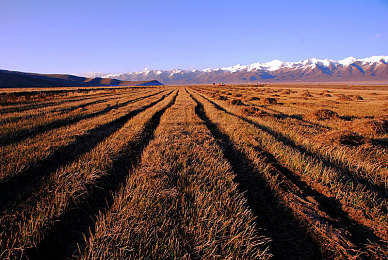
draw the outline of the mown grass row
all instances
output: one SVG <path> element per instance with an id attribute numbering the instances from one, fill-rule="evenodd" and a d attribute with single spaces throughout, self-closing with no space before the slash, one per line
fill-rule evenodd
<path id="1" fill-rule="evenodd" d="M 121 128 L 108 136 L 91 150 L 83 154 L 76 160 L 60 168 L 46 178 L 35 192 L 25 200 L 21 201 L 10 210 L 6 211 L 0 219 L 1 253 L 1 258 L 13 257 L 38 256 L 49 252 L 49 250 L 41 250 L 52 239 L 47 240 L 56 223 L 68 212 L 76 212 L 67 216 L 66 222 L 70 223 L 72 218 L 78 219 L 78 210 L 83 210 L 77 206 L 82 205 L 83 201 L 87 201 L 93 190 L 97 189 L 101 180 L 116 173 L 111 171 L 113 166 L 122 153 L 131 150 L 144 133 L 146 125 L 156 113 L 163 110 L 173 102 L 174 96 L 170 94 L 167 98 L 155 103 L 133 117 L 124 118 L 124 123 Z M 53 252 L 60 251 L 60 248 L 55 248 Z M 105 201 L 102 197 L 100 201 Z M 76 248 L 66 249 L 73 250 Z"/>
<path id="2" fill-rule="evenodd" d="M 240 150 L 249 157 L 252 162 L 284 203 L 314 234 L 322 245 L 322 249 L 328 244 L 330 252 L 348 257 L 357 255 L 382 256 L 386 251 L 385 245 L 386 234 L 385 230 L 386 223 L 383 205 L 371 192 L 359 186 L 357 187 L 343 179 L 335 169 L 329 167 L 317 158 L 313 158 L 284 142 L 256 125 L 233 114 L 200 96 L 194 95 L 204 106 L 206 113 L 212 121 L 216 123 L 223 132 L 227 133 Z M 360 214 L 361 210 L 365 214 Z"/>
<path id="3" fill-rule="evenodd" d="M 257 109 L 256 105 L 252 105 L 247 100 L 243 106 L 227 106 L 227 102 L 220 100 L 216 100 L 218 96 L 214 94 L 215 90 L 209 91 L 205 91 L 197 88 L 197 90 L 207 94 L 208 98 L 211 97 L 214 102 L 224 107 L 228 107 L 228 111 L 246 118 L 264 126 L 274 133 L 278 133 L 285 139 L 290 140 L 305 150 L 315 154 L 326 161 L 343 169 L 348 172 L 351 172 L 362 181 L 371 183 L 377 187 L 387 197 L 386 191 L 388 187 L 388 182 L 386 177 L 388 174 L 388 156 L 386 150 L 379 146 L 368 145 L 351 147 L 335 145 L 328 140 L 328 132 L 334 129 L 326 124 L 334 120 L 325 120 L 321 121 L 310 119 L 304 115 L 299 117 L 286 115 L 273 108 L 269 108 L 265 105 L 260 105 L 258 110 L 267 111 L 267 115 L 256 116 L 254 112 L 251 114 L 244 112 Z M 244 98 L 249 99 L 249 95 Z M 341 121 L 341 119 L 337 119 L 336 121 Z"/>
<path id="4" fill-rule="evenodd" d="M 283 259 L 291 257 L 297 259 L 318 259 L 322 258 L 321 250 L 316 244 L 312 238 L 296 220 L 294 216 L 287 209 L 287 205 L 282 204 L 268 181 L 263 177 L 261 172 L 255 166 L 251 159 L 236 146 L 228 135 L 222 132 L 218 125 L 211 121 L 205 112 L 202 104 L 192 96 L 197 104 L 196 111 L 199 117 L 203 120 L 223 151 L 225 156 L 231 164 L 233 170 L 236 174 L 235 182 L 239 184 L 239 191 L 244 194 L 247 199 L 249 206 L 253 211 L 257 217 L 257 225 L 264 230 L 264 234 L 271 238 L 271 242 L 269 243 L 270 251 L 274 253 L 275 258 L 279 259 Z M 266 161 L 262 164 L 269 166 Z"/>
<path id="5" fill-rule="evenodd" d="M 95 231 L 89 239 L 87 248 L 81 251 L 83 259 L 122 259 L 126 258 L 137 259 L 175 259 L 179 258 L 192 259 L 265 259 L 269 257 L 266 247 L 268 239 L 258 234 L 254 226 L 254 218 L 243 197 L 238 191 L 237 186 L 233 181 L 234 174 L 208 129 L 195 113 L 195 104 L 183 89 L 178 96 L 175 105 L 168 109 L 161 119 L 160 125 L 155 132 L 155 137 L 145 149 L 139 167 L 130 172 L 125 185 L 116 195 L 112 208 L 98 218 Z"/>
<path id="6" fill-rule="evenodd" d="M 12 207 L 17 201 L 21 201 L 28 198 L 33 192 L 39 188 L 40 183 L 52 173 L 64 165 L 73 162 L 80 155 L 93 149 L 98 143 L 118 129 L 131 117 L 164 99 L 166 95 L 158 95 L 131 105 L 108 114 L 91 120 L 84 120 L 82 123 L 66 127 L 61 130 L 52 132 L 34 139 L 29 142 L 23 142 L 9 150 L 3 150 L 2 173 L 7 174 L 0 183 L 0 212 Z M 33 149 L 34 153 L 30 153 Z"/>
<path id="7" fill-rule="evenodd" d="M 0 145 L 6 146 L 20 141 L 28 137 L 56 128 L 79 121 L 83 119 L 91 118 L 108 112 L 136 101 L 140 99 L 154 95 L 160 92 L 154 92 L 154 93 L 142 96 L 137 95 L 133 96 L 123 95 L 114 100 L 108 100 L 107 102 L 94 104 L 86 109 L 75 110 L 67 112 L 57 113 L 50 113 L 38 118 L 30 118 L 26 120 L 21 120 L 3 125 L 0 132 Z"/>
<path id="8" fill-rule="evenodd" d="M 97 103 L 101 103 L 112 99 L 116 99 L 125 94 L 121 93 L 110 93 L 108 94 L 104 94 L 91 98 L 77 100 L 73 100 L 54 106 L 43 107 L 35 109 L 31 109 L 26 111 L 16 112 L 3 114 L 2 118 L 0 120 L 0 124 L 3 125 L 7 123 L 15 122 L 28 119 L 37 118 L 45 115 L 49 113 L 54 114 L 67 113 L 79 109 L 86 109 L 86 107 Z M 147 91 L 141 92 L 134 92 L 126 94 L 128 96 L 142 93 L 146 93 Z"/>
<path id="9" fill-rule="evenodd" d="M 111 95 L 105 91 L 100 91 L 96 93 L 75 93 L 68 96 L 63 96 L 55 97 L 49 100 L 42 100 L 32 101 L 26 102 L 22 104 L 17 104 L 1 106 L 0 111 L 3 114 L 14 113 L 26 111 L 34 109 L 56 106 L 67 103 L 68 102 L 72 102 L 84 100 L 88 100 L 92 99 L 96 97 L 102 97 L 100 96 Z M 129 92 L 131 91 L 133 90 L 129 90 Z"/>
<path id="10" fill-rule="evenodd" d="M 242 118 L 247 121 L 252 123 L 259 127 L 264 131 L 269 133 L 288 145 L 293 147 L 298 150 L 313 157 L 317 158 L 325 164 L 334 168 L 356 185 L 362 185 L 375 194 L 378 199 L 385 204 L 388 197 L 388 167 L 384 162 L 388 157 L 385 150 L 377 148 L 353 147 L 340 146 L 317 141 L 312 134 L 308 134 L 308 129 L 300 127 L 294 127 L 287 122 L 270 116 L 262 117 L 251 116 L 242 114 L 240 109 L 233 106 L 229 106 L 223 101 L 211 100 L 213 102 L 229 112 Z"/>
<path id="11" fill-rule="evenodd" d="M 89 133 L 93 129 L 113 121 L 142 106 L 146 106 L 152 102 L 158 100 L 163 95 L 158 93 L 158 95 L 140 99 L 134 102 L 130 102 L 125 106 L 120 107 L 117 109 L 111 109 L 109 113 L 102 113 L 99 115 L 81 120 L 73 124 L 68 125 L 28 138 L 21 142 L 0 148 L 0 183 L 6 182 L 9 179 L 24 172 L 32 167 L 39 165 L 44 160 L 55 154 L 55 151 L 60 148 L 76 142 L 78 137 Z M 101 111 L 104 111 L 107 107 L 103 106 Z"/>

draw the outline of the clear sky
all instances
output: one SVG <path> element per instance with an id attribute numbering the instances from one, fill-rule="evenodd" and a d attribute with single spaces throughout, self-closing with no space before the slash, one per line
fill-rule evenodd
<path id="1" fill-rule="evenodd" d="M 196 69 L 213 68 L 258 62 L 265 62 L 277 59 L 288 61 L 296 61 L 314 57 L 319 58 L 340 59 L 351 56 L 363 58 L 375 55 L 388 55 L 388 0 L 274 0 L 270 1 L 246 0 L 121 0 L 0 0 L 0 69 L 47 73 L 118 72 L 128 72 L 139 71 L 145 68 L 154 69 Z"/>

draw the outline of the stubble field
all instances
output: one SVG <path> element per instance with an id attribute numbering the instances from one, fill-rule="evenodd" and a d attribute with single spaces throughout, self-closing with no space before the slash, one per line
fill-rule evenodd
<path id="1" fill-rule="evenodd" d="M 0 94 L 0 259 L 7 259 L 124 259 L 355 259 L 384 259 L 388 254 L 388 92 L 377 87 L 365 89 L 262 85 L 244 86 L 221 86 L 137 87 L 7 91 Z"/>

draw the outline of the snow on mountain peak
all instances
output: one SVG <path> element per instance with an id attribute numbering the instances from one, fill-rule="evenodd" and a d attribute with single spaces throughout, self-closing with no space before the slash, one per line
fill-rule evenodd
<path id="1" fill-rule="evenodd" d="M 367 63 L 377 63 L 381 61 L 382 60 L 386 62 L 388 62 L 388 56 L 372 56 L 367 58 L 361 59 L 359 59 L 359 61 Z"/>
<path id="2" fill-rule="evenodd" d="M 264 63 L 262 67 L 269 71 L 275 71 L 281 68 L 284 64 L 285 63 L 279 60 L 273 60 L 273 61 L 265 63 Z"/>
<path id="3" fill-rule="evenodd" d="M 247 67 L 248 66 L 243 66 L 239 64 L 234 66 L 221 68 L 221 70 L 229 71 L 233 73 L 234 72 L 240 71 L 246 69 Z"/>
<path id="4" fill-rule="evenodd" d="M 183 75 L 187 72 L 196 73 L 227 72 L 233 73 L 244 72 L 244 71 L 249 72 L 262 71 L 273 72 L 282 69 L 291 69 L 304 70 L 309 68 L 324 67 L 329 67 L 333 66 L 334 68 L 338 66 L 342 67 L 346 67 L 356 62 L 359 62 L 363 65 L 369 66 L 375 63 L 379 64 L 383 63 L 388 64 L 388 56 L 373 56 L 363 59 L 357 59 L 353 57 L 349 57 L 337 61 L 329 59 L 323 59 L 311 58 L 295 62 L 288 62 L 277 60 L 261 63 L 260 62 L 247 65 L 238 64 L 234 66 L 213 69 L 209 68 L 200 70 L 188 70 L 176 69 L 167 71 L 161 70 L 151 70 L 146 68 L 142 71 L 130 73 L 109 74 L 97 73 L 85 73 L 83 76 L 113 78 L 128 77 L 128 75 L 132 75 L 141 77 L 142 75 L 147 76 L 162 76 L 167 75 L 171 76 L 176 75 Z"/>
<path id="5" fill-rule="evenodd" d="M 357 61 L 357 59 L 353 57 L 349 57 L 341 60 L 338 60 L 338 63 L 344 66 L 348 66 L 356 61 Z"/>
<path id="6" fill-rule="evenodd" d="M 362 59 L 357 59 L 353 57 L 350 57 L 337 61 L 329 59 L 324 59 L 310 58 L 305 60 L 294 62 L 286 62 L 278 60 L 274 60 L 269 62 L 263 63 L 255 63 L 248 65 L 241 65 L 239 64 L 235 66 L 227 67 L 220 69 L 226 71 L 235 72 L 245 70 L 250 71 L 259 70 L 274 71 L 278 70 L 282 68 L 297 68 L 299 69 L 314 68 L 317 66 L 323 66 L 327 67 L 341 65 L 345 67 L 355 62 L 360 61 L 364 63 L 378 63 L 381 61 L 388 62 L 388 56 L 373 56 L 368 58 Z"/>

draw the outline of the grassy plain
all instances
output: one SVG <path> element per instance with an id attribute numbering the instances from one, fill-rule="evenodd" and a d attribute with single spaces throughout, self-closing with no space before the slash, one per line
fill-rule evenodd
<path id="1" fill-rule="evenodd" d="M 57 259 L 73 258 L 92 259 L 130 258 L 135 259 L 337 259 L 383 259 L 388 253 L 388 87 L 379 85 L 279 85 L 237 85 L 220 87 L 208 86 L 140 87 L 61 89 L 7 90 L 0 94 L 0 258 Z"/>

